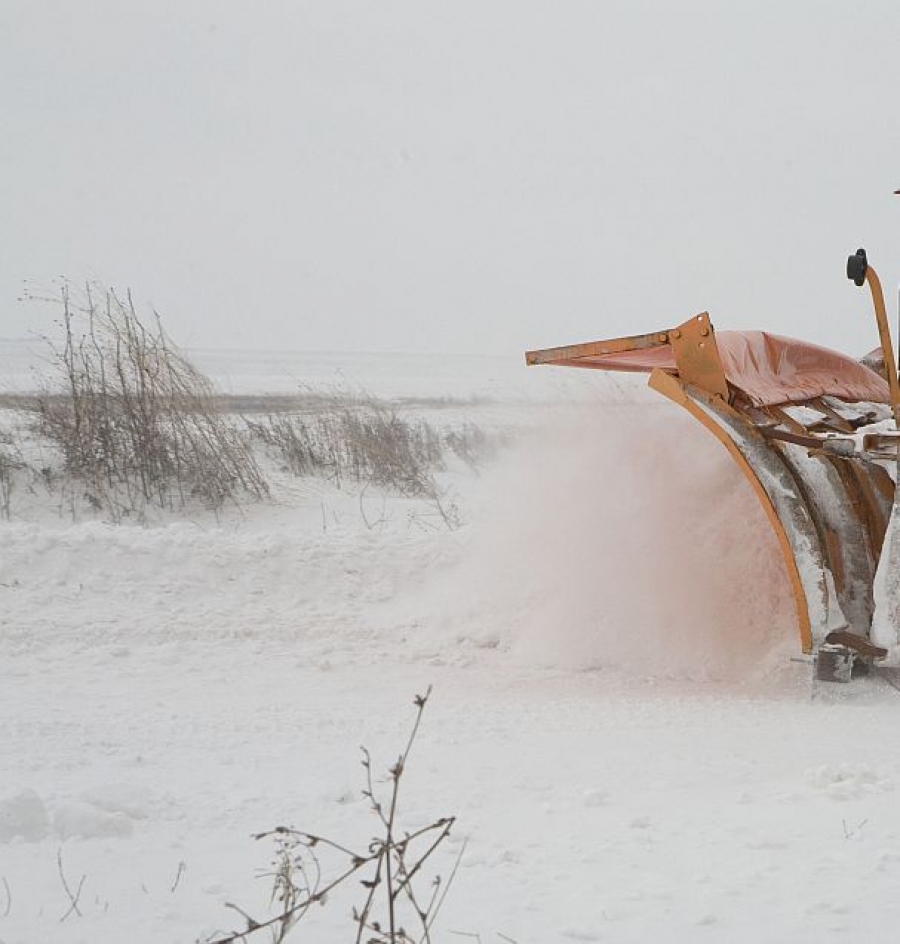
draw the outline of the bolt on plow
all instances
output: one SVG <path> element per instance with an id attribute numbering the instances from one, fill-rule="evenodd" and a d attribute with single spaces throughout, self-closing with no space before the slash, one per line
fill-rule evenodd
<path id="1" fill-rule="evenodd" d="M 881 285 L 862 248 L 847 260 L 847 276 L 858 286 L 869 285 L 881 345 L 860 361 L 814 344 L 761 331 L 715 331 L 708 314 L 703 312 L 676 326 L 647 334 L 526 352 L 526 363 L 649 374 L 649 386 L 686 410 L 723 445 L 753 489 L 776 536 L 792 588 L 800 650 L 815 657 L 817 679 L 843 682 L 875 665 L 900 667 L 900 510 L 896 486 L 900 439 L 900 386 Z"/>

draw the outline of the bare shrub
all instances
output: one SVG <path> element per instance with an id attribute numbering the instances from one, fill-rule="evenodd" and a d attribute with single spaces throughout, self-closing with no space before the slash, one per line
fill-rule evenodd
<path id="1" fill-rule="evenodd" d="M 215 510 L 243 496 L 260 497 L 267 493 L 266 483 L 251 452 L 236 430 L 218 413 L 211 383 L 171 344 L 156 313 L 150 326 L 137 315 L 130 293 L 124 296 L 90 283 L 81 296 L 74 297 L 66 284 L 54 300 L 62 309 L 62 342 L 57 344 L 46 338 L 57 387 L 45 389 L 35 400 L 39 431 L 61 450 L 66 475 L 80 485 L 89 504 L 119 520 L 126 515 L 142 515 L 147 505 L 173 509 L 194 499 Z"/>
<path id="2" fill-rule="evenodd" d="M 433 928 L 465 850 L 463 844 L 446 877 L 432 871 L 433 856 L 450 834 L 456 817 L 442 817 L 411 832 L 401 829 L 399 799 L 401 784 L 431 691 L 430 686 L 426 693 L 415 697 L 416 717 L 404 751 L 389 770 L 385 796 L 379 796 L 374 785 L 370 754 L 363 748 L 366 787 L 362 792 L 378 825 L 378 834 L 357 850 L 322 836 L 284 826 L 256 835 L 256 839 L 272 839 L 276 847 L 271 871 L 265 873 L 273 882 L 271 902 L 279 905 L 275 916 L 257 919 L 230 902 L 227 907 L 241 915 L 246 925 L 245 929 L 207 938 L 207 944 L 235 944 L 260 931 L 269 931 L 271 941 L 280 944 L 314 904 L 324 905 L 332 894 L 355 878 L 363 888 L 362 899 L 351 911 L 356 944 L 431 944 Z M 334 863 L 330 874 L 326 875 L 323 861 L 326 856 Z"/>

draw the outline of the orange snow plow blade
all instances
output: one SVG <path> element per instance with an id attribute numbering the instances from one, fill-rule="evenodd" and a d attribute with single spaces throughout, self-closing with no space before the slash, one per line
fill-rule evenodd
<path id="1" fill-rule="evenodd" d="M 883 465 L 897 458 L 898 436 L 893 422 L 871 429 L 874 424 L 890 421 L 893 385 L 872 368 L 841 354 L 812 344 L 759 332 L 715 332 L 706 312 L 672 328 L 649 334 L 527 352 L 526 363 L 648 373 L 651 387 L 688 411 L 726 447 L 755 492 L 776 535 L 793 590 L 801 648 L 809 654 L 827 642 L 856 640 L 856 650 L 874 659 L 886 652 L 869 643 L 874 608 L 873 583 L 894 500 L 894 481 Z"/>

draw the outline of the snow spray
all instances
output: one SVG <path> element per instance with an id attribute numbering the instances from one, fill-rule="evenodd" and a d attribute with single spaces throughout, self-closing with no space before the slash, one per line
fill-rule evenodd
<path id="1" fill-rule="evenodd" d="M 796 619 L 787 575 L 776 541 L 756 497 L 724 449 L 695 422 L 669 404 L 613 402 L 573 408 L 561 420 L 559 412 L 533 431 L 486 478 L 481 522 L 474 521 L 467 557 L 454 576 L 455 600 L 468 600 L 464 623 L 472 634 L 491 637 L 515 658 L 533 664 L 582 669 L 609 668 L 643 676 L 719 679 L 741 678 L 759 671 L 774 655 L 796 651 Z"/>

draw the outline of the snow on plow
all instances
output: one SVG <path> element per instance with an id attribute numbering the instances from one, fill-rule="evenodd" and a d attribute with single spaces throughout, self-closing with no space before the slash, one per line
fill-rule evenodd
<path id="1" fill-rule="evenodd" d="M 526 352 L 526 363 L 649 373 L 649 386 L 686 410 L 724 445 L 753 489 L 778 540 L 793 592 L 800 649 L 815 656 L 819 678 L 845 681 L 871 663 L 900 665 L 900 513 L 896 513 L 895 484 L 900 435 L 897 422 L 900 388 L 880 284 L 862 249 L 848 260 L 847 274 L 857 285 L 870 284 L 882 346 L 861 361 L 812 344 L 759 331 L 715 331 L 707 313 L 697 315 L 677 326 L 648 334 Z"/>

